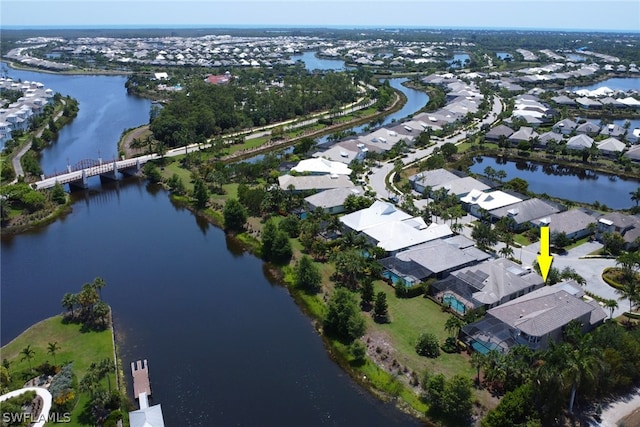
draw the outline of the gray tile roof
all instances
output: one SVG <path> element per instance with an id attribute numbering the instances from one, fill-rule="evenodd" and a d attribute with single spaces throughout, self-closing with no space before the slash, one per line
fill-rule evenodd
<path id="1" fill-rule="evenodd" d="M 443 240 L 437 240 L 425 243 L 397 254 L 396 257 L 403 261 L 412 261 L 436 274 L 476 263 L 489 258 L 491 256 L 481 251 L 482 256 L 476 252 L 468 253 L 464 250 L 459 249 L 456 245 L 451 244 Z"/>
<path id="2" fill-rule="evenodd" d="M 337 188 L 325 190 L 305 198 L 305 201 L 311 205 L 312 209 L 319 207 L 326 209 L 341 206 L 349 195 L 364 196 L 364 191 L 362 187 L 354 187 L 350 188 L 344 187 L 346 188 Z"/>
<path id="3" fill-rule="evenodd" d="M 541 337 L 558 330 L 573 320 L 587 315 L 591 316 L 592 311 L 601 311 L 600 316 L 595 315 L 595 319 L 607 314 L 599 306 L 595 307 L 563 289 L 554 287 L 542 288 L 529 294 L 489 310 L 487 313 L 512 327 L 532 336 Z"/>
<path id="4" fill-rule="evenodd" d="M 541 218 L 537 221 L 533 221 L 538 225 L 549 225 L 549 229 L 551 233 L 558 233 L 563 232 L 569 235 L 584 230 L 592 223 L 596 223 L 597 219 L 590 215 L 579 209 L 573 209 L 563 212 L 557 213 L 545 218 Z"/>
<path id="5" fill-rule="evenodd" d="M 486 133 L 485 138 L 488 139 L 497 140 L 503 135 L 508 138 L 510 136 L 514 133 L 513 129 L 510 128 L 504 125 L 500 125 L 493 128 Z"/>
<path id="6" fill-rule="evenodd" d="M 492 210 L 489 213 L 497 218 L 510 217 L 518 224 L 522 224 L 533 220 L 541 218 L 557 213 L 561 210 L 560 207 L 550 202 L 535 198 L 532 198 L 504 207 Z"/>

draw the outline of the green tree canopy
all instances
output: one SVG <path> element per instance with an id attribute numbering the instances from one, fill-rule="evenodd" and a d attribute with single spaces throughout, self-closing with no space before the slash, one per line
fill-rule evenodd
<path id="1" fill-rule="evenodd" d="M 223 212 L 224 221 L 225 229 L 231 231 L 243 231 L 246 222 L 247 216 L 245 208 L 241 205 L 237 199 L 229 199 L 225 204 Z"/>
<path id="2" fill-rule="evenodd" d="M 323 323 L 324 329 L 327 334 L 348 342 L 351 342 L 362 335 L 365 330 L 365 322 L 357 306 L 356 300 L 352 292 L 347 289 L 342 287 L 338 287 L 334 291 L 328 303 L 327 311 Z"/>

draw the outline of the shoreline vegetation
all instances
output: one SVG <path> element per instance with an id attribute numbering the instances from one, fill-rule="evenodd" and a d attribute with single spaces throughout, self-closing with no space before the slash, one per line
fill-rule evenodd
<path id="1" fill-rule="evenodd" d="M 381 361 L 370 357 L 355 358 L 352 348 L 339 339 L 324 334 L 323 318 L 327 309 L 327 293 L 311 293 L 296 286 L 294 281 L 293 262 L 286 265 L 265 261 L 265 270 L 271 278 L 287 288 L 294 301 L 312 321 L 332 359 L 337 363 L 357 382 L 385 402 L 394 402 L 399 409 L 414 416 L 430 426 L 440 425 L 441 419 L 433 420 L 425 416 L 429 408 L 416 391 L 419 387 L 412 388 L 398 379 L 402 369 L 397 368 L 397 374 L 393 374 L 381 366 Z M 262 153 L 293 145 L 306 137 L 314 138 L 327 133 L 337 132 L 388 114 L 401 108 L 405 101 L 398 97 L 389 109 L 373 115 L 324 128 L 311 133 L 251 148 L 248 138 L 246 150 L 229 145 L 230 152 L 219 158 L 224 162 L 233 162 Z M 176 193 L 170 188 L 169 198 L 175 203 L 190 210 L 193 214 L 220 228 L 225 229 L 225 220 L 222 208 L 228 201 L 238 197 L 237 185 L 209 198 L 202 206 L 196 206 L 188 196 Z M 493 145 L 474 144 L 463 154 L 468 156 L 491 155 L 501 155 L 512 159 L 566 165 L 608 173 L 613 172 L 605 166 L 598 170 L 591 164 L 572 162 L 570 158 L 545 158 L 543 151 L 540 158 L 529 155 L 522 155 L 515 149 L 494 150 Z M 262 247 L 263 218 L 249 217 L 248 227 L 235 231 L 226 229 L 227 237 L 244 250 L 258 257 L 265 258 Z M 138 128 L 126 130 L 118 143 L 118 150 L 128 151 L 133 140 L 144 132 L 144 125 Z M 164 186 L 172 178 L 171 173 L 181 170 L 188 182 L 188 168 L 182 165 L 167 167 L 163 164 L 160 176 Z M 41 223 L 49 223 L 71 209 L 71 203 L 68 196 L 66 202 L 51 216 L 44 219 Z M 305 252 L 298 242 L 292 238 L 292 261 L 300 261 Z M 374 288 L 376 292 L 384 294 L 393 299 L 393 289 L 381 281 L 376 281 Z M 61 74 L 100 74 L 109 75 L 129 73 L 58 72 L 33 69 L 38 72 L 49 72 Z M 323 285 L 333 290 L 332 285 L 328 283 L 331 270 L 323 269 L 322 274 Z M 375 333 L 379 336 L 365 335 L 367 340 L 375 340 L 384 334 L 384 327 L 376 327 Z M 464 355 L 465 373 L 475 372 Z M 478 405 L 486 409 L 489 397 L 483 396 Z M 12 233 L 23 232 L 39 223 L 16 230 Z M 118 357 L 118 380 L 123 369 Z M 626 171 L 614 171 L 615 175 L 622 176 Z M 112 325 L 111 332 L 116 354 L 114 334 Z M 431 90 L 413 85 L 416 90 Z M 638 173 L 627 176 L 638 179 Z M 367 325 L 375 320 L 367 318 Z M 161 181 L 148 176 L 153 181 Z M 392 315 L 400 316 L 391 310 Z M 193 187 L 189 182 L 188 187 Z"/>

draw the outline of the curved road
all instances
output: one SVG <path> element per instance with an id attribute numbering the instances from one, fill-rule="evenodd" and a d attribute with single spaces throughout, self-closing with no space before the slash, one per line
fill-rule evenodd
<path id="1" fill-rule="evenodd" d="M 38 420 L 31 426 L 36 427 L 43 427 L 48 419 L 52 404 L 52 395 L 47 389 L 39 387 L 24 387 L 26 388 L 19 389 L 0 396 L 0 402 L 1 402 L 20 395 L 26 392 L 33 391 L 42 398 L 43 402 L 43 406 L 40 412 L 37 417 L 32 420 Z"/>

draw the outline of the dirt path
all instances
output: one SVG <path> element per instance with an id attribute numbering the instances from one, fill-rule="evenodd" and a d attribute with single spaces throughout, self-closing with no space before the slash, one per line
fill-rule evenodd
<path id="1" fill-rule="evenodd" d="M 149 131 L 149 125 L 143 125 L 131 131 L 125 135 L 123 140 L 120 143 L 119 149 L 123 152 L 126 158 L 131 158 L 138 155 L 144 154 L 144 149 L 138 148 L 132 148 L 131 145 L 134 139 L 139 138 Z"/>

